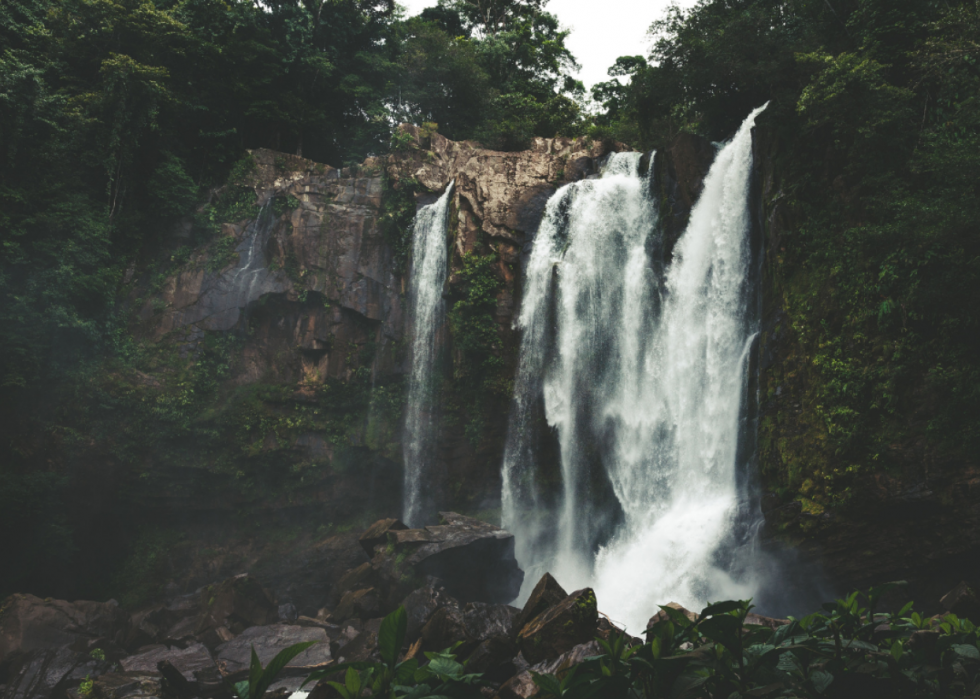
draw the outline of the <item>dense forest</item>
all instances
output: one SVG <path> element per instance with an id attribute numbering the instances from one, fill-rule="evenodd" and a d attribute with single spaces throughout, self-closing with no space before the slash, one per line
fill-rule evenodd
<path id="1" fill-rule="evenodd" d="M 104 585 L 118 556 L 80 562 L 102 530 L 78 531 L 81 486 L 93 476 L 75 455 L 102 449 L 119 468 L 139 472 L 142 460 L 132 446 L 151 432 L 194 424 L 225 367 L 219 340 L 198 358 L 199 370 L 126 436 L 111 427 L 134 408 L 111 398 L 91 381 L 146 358 L 129 330 L 133 310 L 120 291 L 134 273 L 170 251 L 164 233 L 194 211 L 194 242 L 207 243 L 215 233 L 215 208 L 232 206 L 216 188 L 242 175 L 246 149 L 269 148 L 341 167 L 399 148 L 396 125 L 405 121 L 505 152 L 524 149 L 534 136 L 615 139 L 641 150 L 666 148 L 679 133 L 724 141 L 751 109 L 769 103 L 759 122 L 760 141 L 772 159 L 774 190 L 766 193 L 780 232 L 777 254 L 767 261 L 768 284 L 781 312 L 776 329 L 785 357 L 763 383 L 762 481 L 782 502 L 800 501 L 808 513 L 860 505 L 862 484 L 877 474 L 902 474 L 914 462 L 936 468 L 973 463 L 980 443 L 980 186 L 980 2 L 963 0 L 702 0 L 690 10 L 674 8 L 651 27 L 651 54 L 621 57 L 589 95 L 575 77 L 576 64 L 559 21 L 541 0 L 446 0 L 411 19 L 387 0 L 9 0 L 0 7 L 0 431 L 0 530 L 7 532 L 0 593 L 22 589 L 69 565 L 87 564 Z M 774 399 L 785 392 L 795 397 L 790 408 Z"/>

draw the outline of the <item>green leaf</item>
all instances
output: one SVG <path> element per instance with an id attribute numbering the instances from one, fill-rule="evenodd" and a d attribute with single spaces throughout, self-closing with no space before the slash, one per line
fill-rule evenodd
<path id="1" fill-rule="evenodd" d="M 980 660 L 980 650 L 978 650 L 977 646 L 964 644 L 955 644 L 951 647 L 957 655 L 963 658 L 974 660 Z"/>
<path id="2" fill-rule="evenodd" d="M 896 662 L 900 661 L 903 654 L 903 646 L 901 640 L 896 640 L 892 645 L 890 650 L 891 655 Z"/>
<path id="3" fill-rule="evenodd" d="M 831 684 L 835 678 L 829 672 L 818 670 L 811 673 L 810 679 L 814 687 L 817 692 L 823 694 Z"/>
<path id="4" fill-rule="evenodd" d="M 236 695 L 241 699 L 249 699 L 249 684 L 248 680 L 244 680 L 234 684 L 234 688 Z"/>
<path id="5" fill-rule="evenodd" d="M 531 673 L 534 683 L 543 690 L 557 697 L 562 697 L 562 689 L 561 684 L 554 675 L 538 673 L 532 670 Z"/>
<path id="6" fill-rule="evenodd" d="M 344 684 L 351 696 L 358 697 L 362 686 L 361 679 L 359 672 L 353 668 L 348 668 L 347 672 L 346 672 Z"/>
<path id="7" fill-rule="evenodd" d="M 249 676 L 250 699 L 260 699 L 260 695 L 256 691 L 257 687 L 262 675 L 263 668 L 253 645 L 251 648 L 251 654 Z"/>
<path id="8" fill-rule="evenodd" d="M 709 639 L 725 646 L 733 653 L 737 653 L 740 641 L 739 636 L 742 624 L 738 618 L 725 615 L 711 617 L 700 622 L 698 627 L 701 633 Z"/>
<path id="9" fill-rule="evenodd" d="M 258 682 L 253 685 L 251 699 L 261 699 L 265 692 L 290 661 L 317 642 L 305 642 L 295 644 L 279 652 L 269 663 L 261 674 Z M 257 663 L 258 659 L 254 655 L 253 647 L 253 663 Z"/>
<path id="10" fill-rule="evenodd" d="M 407 613 L 404 607 L 400 607 L 385 617 L 380 627 L 378 638 L 378 648 L 383 661 L 390 667 L 394 667 L 403 643 L 407 628 Z"/>
<path id="11" fill-rule="evenodd" d="M 737 601 L 725 601 L 710 605 L 702 610 L 701 617 L 707 617 L 725 614 L 734 611 L 742 609 L 744 603 Z"/>

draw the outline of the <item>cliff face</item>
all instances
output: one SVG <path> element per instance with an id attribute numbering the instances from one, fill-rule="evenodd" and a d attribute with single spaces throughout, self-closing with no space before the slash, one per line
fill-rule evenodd
<path id="1" fill-rule="evenodd" d="M 197 417 L 213 434 L 175 435 L 167 441 L 175 449 L 182 440 L 183 459 L 161 451 L 145 454 L 148 487 L 136 486 L 137 496 L 157 512 L 226 513 L 234 507 L 277 514 L 319 511 L 332 526 L 400 509 L 402 416 L 407 353 L 406 294 L 412 219 L 417 208 L 432 201 L 453 181 L 450 267 L 445 295 L 453 319 L 438 335 L 448 361 L 441 368 L 439 454 L 429 488 L 435 502 L 492 517 L 499 500 L 499 471 L 508 414 L 516 344 L 510 324 L 520 296 L 519 259 L 537 229 L 547 199 L 561 184 L 596 173 L 600 158 L 624 145 L 537 138 L 529 151 L 501 154 L 404 125 L 399 133 L 400 150 L 385 159 L 370 158 L 359 166 L 342 170 L 266 150 L 252 152 L 250 162 L 196 217 L 211 223 L 213 236 L 195 245 L 188 225 L 177 231 L 170 259 L 133 276 L 129 294 L 137 311 L 132 331 L 149 353 L 159 357 L 140 371 L 140 389 L 154 402 L 175 388 L 174 372 L 198 373 L 212 355 L 222 357 Z M 493 338 L 474 351 L 470 334 L 488 324 Z"/>
<path id="2" fill-rule="evenodd" d="M 805 226 L 805 218 L 790 205 L 780 177 L 780 161 L 786 159 L 774 134 L 761 129 L 755 135 L 756 204 L 764 231 L 763 326 L 759 349 L 760 383 L 760 470 L 767 540 L 794 548 L 803 558 L 816 563 L 839 593 L 899 579 L 909 581 L 908 596 L 917 601 L 936 600 L 963 579 L 975 586 L 980 582 L 980 569 L 975 563 L 980 546 L 980 470 L 975 463 L 943 453 L 938 444 L 925 438 L 922 428 L 928 393 L 920 386 L 921 405 L 902 406 L 896 413 L 900 426 L 887 449 L 871 463 L 850 463 L 829 446 L 828 427 L 820 417 L 819 389 L 825 380 L 802 331 L 819 320 L 821 310 L 799 304 L 799 290 L 812 283 L 812 272 L 793 261 L 793 246 L 807 244 L 796 233 Z M 809 496 L 833 477 L 848 483 L 835 506 L 823 506 Z M 856 337 L 844 337 L 840 343 L 857 353 Z M 816 280 L 830 288 L 833 278 Z"/>
<path id="3" fill-rule="evenodd" d="M 174 234 L 168 249 L 126 279 L 139 358 L 132 366 L 112 367 L 92 382 L 100 403 L 117 411 L 77 428 L 95 436 L 71 454 L 87 473 L 113 473 L 112 484 L 95 484 L 71 517 L 85 523 L 88 538 L 79 547 L 134 551 L 124 567 L 104 556 L 96 565 L 123 571 L 111 593 L 146 595 L 168 583 L 186 591 L 219 575 L 280 570 L 268 583 L 278 588 L 297 584 L 290 578 L 327 576 L 349 529 L 400 511 L 402 476 L 401 430 L 405 397 L 408 255 L 413 214 L 455 182 L 450 211 L 450 267 L 445 292 L 450 318 L 438 335 L 445 359 L 440 368 L 438 457 L 427 488 L 437 504 L 493 520 L 499 509 L 500 473 L 518 344 L 511 324 L 521 298 L 521 267 L 549 197 L 561 184 L 597 174 L 602 158 L 625 145 L 538 138 L 528 151 L 501 154 L 403 125 L 393 155 L 341 170 L 271 151 L 257 150 L 236 178 Z M 764 246 L 763 333 L 760 342 L 760 475 L 769 542 L 793 546 L 821 565 L 842 588 L 907 577 L 921 585 L 920 599 L 933 599 L 971 572 L 964 562 L 980 545 L 980 473 L 967 465 L 941 463 L 922 443 L 896 444 L 903 469 L 877 472 L 856 484 L 855 507 L 823 511 L 791 495 L 786 481 L 814 470 L 806 460 L 830 462 L 807 404 L 812 376 L 784 297 L 799 271 L 784 265 L 787 232 L 799 224 L 783 204 L 773 143 L 764 132 L 756 135 L 756 207 Z M 683 230 L 715 152 L 710 143 L 686 134 L 644 166 L 654 168 L 654 194 L 660 202 L 667 255 Z M 57 586 L 37 592 L 71 597 L 75 591 Z"/>

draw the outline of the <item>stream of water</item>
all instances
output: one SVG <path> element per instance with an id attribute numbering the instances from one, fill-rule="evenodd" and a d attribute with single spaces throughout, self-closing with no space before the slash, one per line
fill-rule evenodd
<path id="1" fill-rule="evenodd" d="M 403 521 L 410 526 L 424 525 L 425 501 L 425 480 L 430 471 L 433 459 L 435 412 L 434 397 L 436 391 L 437 333 L 445 321 L 445 305 L 443 294 L 447 271 L 448 242 L 447 237 L 447 219 L 453 187 L 452 182 L 436 202 L 421 208 L 416 215 L 413 231 L 413 247 L 409 294 L 410 314 L 413 330 L 412 334 L 411 363 L 403 443 L 405 480 L 404 487 Z"/>
<path id="2" fill-rule="evenodd" d="M 503 468 L 503 525 L 517 535 L 519 561 L 527 572 L 525 588 L 549 570 L 567 590 L 593 586 L 605 612 L 638 634 L 659 604 L 675 601 L 696 609 L 711 599 L 751 597 L 758 584 L 745 560 L 751 556 L 757 515 L 745 484 L 755 450 L 744 448 L 755 439 L 748 408 L 749 360 L 758 329 L 757 273 L 750 242 L 749 188 L 752 169 L 752 126 L 763 107 L 753 112 L 730 142 L 720 149 L 670 263 L 664 267 L 661 234 L 649 174 L 641 174 L 640 153 L 613 154 L 598 179 L 574 183 L 559 190 L 549 202 L 527 264 L 521 310 L 515 324 L 522 334 L 518 375 Z"/>

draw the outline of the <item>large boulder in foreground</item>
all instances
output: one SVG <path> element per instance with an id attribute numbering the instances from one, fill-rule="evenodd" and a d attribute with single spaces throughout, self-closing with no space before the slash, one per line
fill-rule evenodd
<path id="1" fill-rule="evenodd" d="M 249 628 L 232 640 L 222 644 L 216 648 L 216 662 L 222 674 L 231 681 L 236 681 L 247 676 L 250 664 L 251 653 L 253 648 L 264 667 L 280 652 L 297 643 L 314 642 L 315 644 L 291 660 L 282 673 L 285 676 L 303 675 L 322 668 L 331 662 L 330 642 L 325 630 L 321 628 L 282 624 L 275 624 Z"/>
<path id="2" fill-rule="evenodd" d="M 395 523 L 376 524 L 367 531 L 384 530 L 384 540 L 375 535 L 366 539 L 373 545 L 372 565 L 387 582 L 386 598 L 397 604 L 410 590 L 423 584 L 427 577 L 437 578 L 444 587 L 446 593 L 461 602 L 506 603 L 518 595 L 524 576 L 516 561 L 514 536 L 500 527 L 452 512 L 441 512 L 441 524 L 417 529 L 402 529 Z"/>
<path id="3" fill-rule="evenodd" d="M 22 655 L 36 649 L 49 649 L 73 643 L 81 638 L 105 638 L 114 642 L 121 641 L 127 627 L 128 617 L 115 602 L 44 600 L 29 594 L 15 594 L 5 599 L 0 606 L 0 667 Z"/>
<path id="4" fill-rule="evenodd" d="M 519 631 L 518 642 L 522 653 L 529 663 L 535 664 L 559 657 L 576 646 L 593 640 L 596 634 L 598 619 L 598 614 L 595 594 L 590 587 L 572 593 L 556 605 L 535 617 Z"/>

